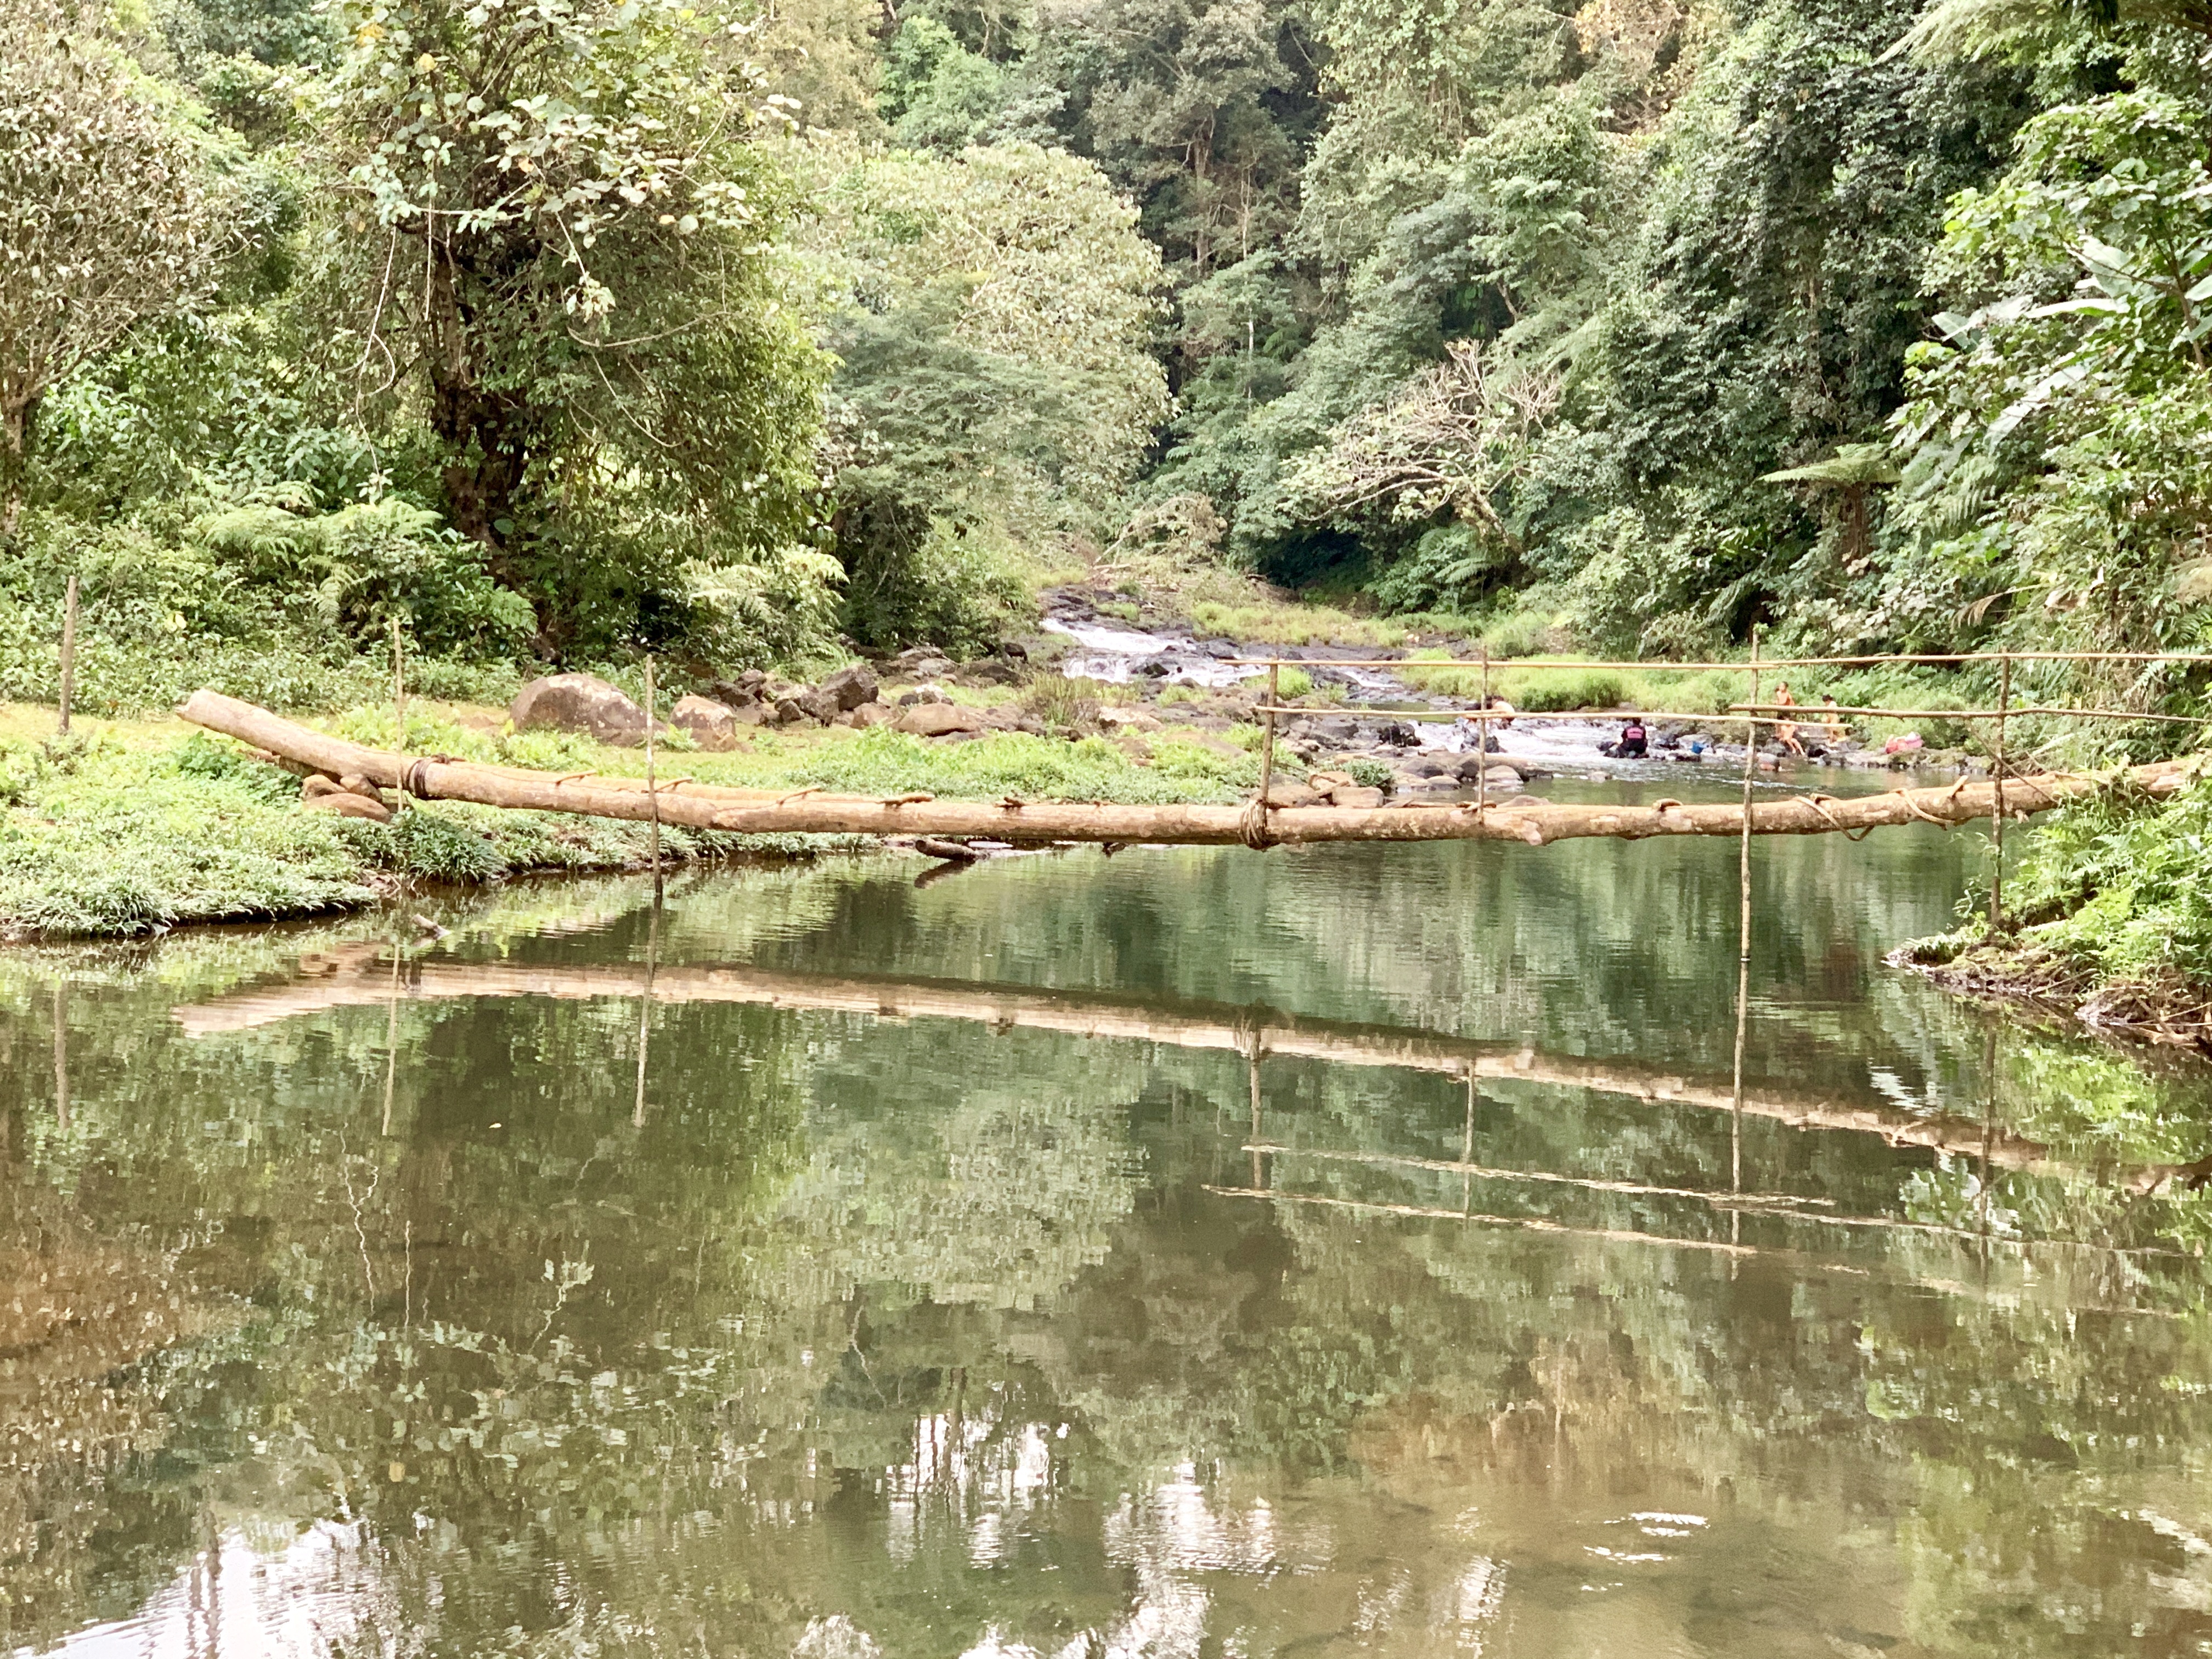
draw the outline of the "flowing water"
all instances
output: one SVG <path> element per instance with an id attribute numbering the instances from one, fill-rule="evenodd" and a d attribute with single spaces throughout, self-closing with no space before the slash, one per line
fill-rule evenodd
<path id="1" fill-rule="evenodd" d="M 0 961 L 0 1648 L 82 1656 L 2160 1656 L 2212 1652 L 2212 1337 L 2206 1316 L 2206 1202 L 2167 1176 L 2212 1148 L 2212 1091 L 2200 1074 L 1978 1012 L 1881 965 L 1885 948 L 1946 925 L 1983 842 L 1929 830 L 1759 844 L 1741 1109 L 1735 1108 L 1737 850 L 1730 842 L 1091 852 L 1006 859 L 932 881 L 908 858 L 684 873 L 657 910 L 644 881 L 517 887 L 473 900 L 421 896 L 379 917 Z"/>

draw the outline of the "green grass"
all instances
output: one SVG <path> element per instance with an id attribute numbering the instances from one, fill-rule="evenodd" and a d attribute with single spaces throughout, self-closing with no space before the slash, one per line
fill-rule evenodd
<path id="1" fill-rule="evenodd" d="M 50 714 L 0 710 L 0 936 L 128 936 L 191 922 L 296 916 L 367 906 L 404 880 L 475 882 L 526 872 L 633 868 L 645 859 L 647 828 L 621 821 L 514 811 L 447 802 L 406 808 L 388 825 L 304 811 L 295 776 L 249 757 L 238 744 L 167 722 L 111 726 L 66 744 L 50 739 Z M 660 774 L 737 787 L 774 788 L 810 785 L 862 794 L 929 793 L 947 798 L 1173 804 L 1230 802 L 1257 782 L 1253 757 L 1172 732 L 1151 737 L 1151 765 L 1103 737 L 1074 742 L 1004 732 L 951 744 L 878 728 L 860 732 L 812 728 L 757 733 L 745 752 L 665 752 Z M 641 775 L 645 755 L 562 732 L 508 733 L 490 710 L 410 703 L 405 750 L 554 771 Z M 672 860 L 744 851 L 808 852 L 858 843 L 850 838 L 728 836 L 665 826 L 662 846 Z M 388 703 L 356 708 L 325 723 L 334 732 L 376 747 L 393 747 L 399 735 Z"/>
<path id="2" fill-rule="evenodd" d="M 1109 739 L 1093 737 L 1073 743 L 1019 733 L 994 733 L 969 742 L 945 744 L 877 727 L 850 742 L 824 746 L 805 760 L 795 761 L 776 782 L 813 783 L 838 792 L 869 794 L 927 793 L 943 797 L 993 800 L 1012 794 L 1025 799 L 1158 804 L 1220 802 L 1234 798 L 1232 779 L 1248 769 L 1195 744 L 1163 738 L 1154 744 L 1155 765 L 1147 769 Z"/>

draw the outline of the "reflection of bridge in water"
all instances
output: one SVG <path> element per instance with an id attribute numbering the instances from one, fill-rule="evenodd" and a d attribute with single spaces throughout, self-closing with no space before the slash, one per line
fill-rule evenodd
<path id="1" fill-rule="evenodd" d="M 365 951 L 354 958 L 321 958 L 328 970 L 307 978 L 242 990 L 173 1010 L 174 1020 L 194 1038 L 236 1032 L 340 1008 L 484 998 L 648 999 L 654 1004 L 738 1004 L 894 1019 L 946 1018 L 986 1025 L 1241 1054 L 1254 1069 L 1254 1164 L 1270 1156 L 1381 1164 L 1487 1179 L 1550 1182 L 1632 1196 L 1698 1199 L 1729 1208 L 1786 1209 L 1814 1219 L 1821 1200 L 1778 1194 L 1720 1193 L 1489 1169 L 1462 1159 L 1428 1159 L 1288 1147 L 1261 1138 L 1257 1065 L 1268 1055 L 1424 1072 L 1478 1082 L 1522 1084 L 1579 1090 L 1774 1121 L 1793 1127 L 1875 1134 L 1887 1143 L 2032 1175 L 2094 1174 L 1991 1121 L 1903 1110 L 1885 1098 L 1749 1087 L 1737 1092 L 1727 1079 L 1692 1077 L 1639 1061 L 1546 1053 L 1518 1043 L 1467 1039 L 1414 1029 L 1322 1019 L 1257 1006 L 1020 988 L 1002 983 L 779 970 L 748 965 L 529 965 L 429 961 L 399 964 Z M 2158 1189 L 2175 1174 L 2167 1165 L 2102 1172 L 2141 1193 Z M 1845 1225 L 1850 1218 L 1817 1216 Z"/>

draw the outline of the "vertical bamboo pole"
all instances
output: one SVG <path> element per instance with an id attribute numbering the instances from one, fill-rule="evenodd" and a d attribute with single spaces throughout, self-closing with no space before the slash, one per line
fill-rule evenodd
<path id="1" fill-rule="evenodd" d="M 646 780 L 650 809 L 649 860 L 655 885 L 656 904 L 662 878 L 660 838 L 660 817 L 655 780 L 655 717 L 656 698 L 654 658 L 648 653 L 645 661 L 644 681 L 645 712 Z"/>
<path id="2" fill-rule="evenodd" d="M 80 577 L 73 572 L 67 580 L 60 646 L 58 696 L 58 734 L 67 736 L 70 731 L 75 674 L 75 658 L 80 603 Z"/>
<path id="3" fill-rule="evenodd" d="M 396 723 L 395 751 L 404 754 L 406 749 L 405 705 L 402 631 L 399 617 L 396 613 L 390 621 L 392 687 Z M 398 782 L 398 793 L 403 805 L 407 797 L 405 770 L 403 767 Z"/>
<path id="4" fill-rule="evenodd" d="M 1481 667 L 1480 697 L 1476 724 L 1479 765 L 1477 785 L 1479 814 L 1486 813 L 1486 775 L 1488 768 L 1488 738 L 1491 727 L 1489 718 L 1491 688 L 1488 647 L 1486 639 L 1481 645 Z"/>
<path id="5" fill-rule="evenodd" d="M 1262 764 L 1260 799 L 1260 823 L 1264 830 L 1267 820 L 1276 733 L 1277 716 L 1274 711 L 1279 705 L 1279 660 L 1269 663 L 1267 687 L 1267 709 L 1263 722 Z"/>
<path id="6" fill-rule="evenodd" d="M 1993 773 L 1993 860 L 1989 912 L 1989 933 L 1993 938 L 2002 927 L 2003 848 L 2005 817 L 2006 729 L 2011 684 L 2012 657 L 2008 653 L 2000 658 L 2000 690 L 1992 756 Z"/>

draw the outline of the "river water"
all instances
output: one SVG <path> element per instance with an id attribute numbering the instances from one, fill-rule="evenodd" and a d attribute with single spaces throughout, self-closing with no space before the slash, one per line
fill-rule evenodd
<path id="1" fill-rule="evenodd" d="M 1888 945 L 1945 926 L 1983 842 L 1929 830 L 1759 844 L 1742 1109 L 1735 1109 L 1737 853 L 1732 842 L 1090 851 L 1007 859 L 926 883 L 909 858 L 685 873 L 657 910 L 643 881 L 517 886 L 473 899 L 420 896 L 382 916 L 0 961 L 0 1648 L 78 1656 L 2163 1656 L 2212 1652 L 2212 1370 L 2201 1198 L 2163 1179 L 2212 1147 L 2212 1089 L 2200 1074 L 1968 1007 L 1881 964 Z M 1558 786 L 1634 799 L 1660 785 Z"/>

